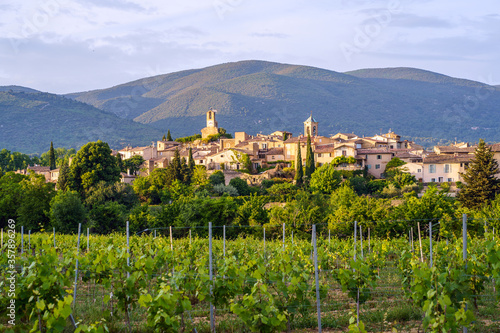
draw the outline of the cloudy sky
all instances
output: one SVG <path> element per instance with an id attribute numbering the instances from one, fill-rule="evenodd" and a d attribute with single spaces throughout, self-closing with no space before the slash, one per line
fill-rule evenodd
<path id="1" fill-rule="evenodd" d="M 341 72 L 363 68 L 407 66 L 425 69 L 456 77 L 466 78 L 492 84 L 500 84 L 500 10 L 496 0 L 266 0 L 40 0 L 0 0 L 0 85 L 19 85 L 55 93 L 75 92 L 108 87 L 148 76 L 236 61 L 254 59 L 313 66 Z"/>

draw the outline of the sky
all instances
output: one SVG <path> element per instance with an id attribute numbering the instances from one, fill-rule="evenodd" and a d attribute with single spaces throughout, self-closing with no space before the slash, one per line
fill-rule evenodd
<path id="1" fill-rule="evenodd" d="M 284 0 L 40 0 L 0 0 L 0 85 L 18 85 L 53 93 L 69 93 L 105 88 L 149 76 L 243 60 L 261 60 L 318 67 L 340 72 L 364 68 L 413 67 L 491 84 L 500 84 L 500 8 L 496 0 Z"/>

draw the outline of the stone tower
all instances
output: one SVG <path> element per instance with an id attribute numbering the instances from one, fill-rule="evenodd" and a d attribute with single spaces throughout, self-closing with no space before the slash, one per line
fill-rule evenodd
<path id="1" fill-rule="evenodd" d="M 210 135 L 214 135 L 218 133 L 218 124 L 215 118 L 215 117 L 217 110 L 210 109 L 206 114 L 206 127 L 201 130 L 202 136 L 202 138 L 206 138 Z"/>
<path id="2" fill-rule="evenodd" d="M 306 136 L 309 134 L 311 137 L 318 136 L 318 123 L 313 117 L 311 111 L 311 114 L 309 118 L 304 122 L 304 135 Z"/>

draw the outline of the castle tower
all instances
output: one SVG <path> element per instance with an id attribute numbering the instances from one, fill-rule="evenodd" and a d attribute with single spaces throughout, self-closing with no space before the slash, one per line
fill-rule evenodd
<path id="1" fill-rule="evenodd" d="M 202 138 L 206 138 L 210 135 L 214 135 L 218 133 L 218 124 L 215 118 L 215 117 L 217 110 L 210 109 L 206 114 L 206 127 L 201 130 L 202 136 Z"/>
<path id="2" fill-rule="evenodd" d="M 304 122 L 304 135 L 306 136 L 309 134 L 311 137 L 318 136 L 318 123 L 313 117 L 311 111 L 311 114 L 309 118 Z"/>

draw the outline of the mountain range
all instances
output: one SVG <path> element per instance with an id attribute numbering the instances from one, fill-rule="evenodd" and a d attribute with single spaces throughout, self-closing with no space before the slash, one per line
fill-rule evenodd
<path id="1" fill-rule="evenodd" d="M 473 141 L 483 138 L 489 141 L 500 141 L 500 88 L 482 83 L 456 78 L 415 68 L 398 68 L 364 69 L 343 73 L 312 67 L 251 60 L 224 64 L 145 78 L 109 88 L 56 96 L 51 95 L 53 109 L 45 110 L 44 122 L 57 122 L 61 114 L 57 112 L 57 103 L 73 103 L 70 109 L 77 110 L 80 118 L 72 120 L 80 129 L 95 128 L 95 124 L 86 122 L 84 118 L 106 117 L 114 125 L 110 144 L 116 149 L 126 142 L 137 145 L 153 141 L 169 129 L 174 137 L 196 134 L 205 126 L 205 112 L 211 108 L 216 109 L 218 124 L 229 132 L 245 131 L 251 134 L 262 133 L 266 134 L 278 130 L 287 130 L 298 136 L 303 130 L 303 122 L 311 113 L 318 122 L 320 135 L 328 135 L 340 132 L 353 132 L 359 135 L 373 135 L 390 129 L 406 138 L 428 145 L 456 140 Z M 21 87 L 0 87 L 12 99 L 20 98 L 17 111 L 24 107 L 27 94 L 40 97 L 41 93 Z M 16 131 L 16 137 L 27 133 L 20 118 L 13 117 L 5 119 L 5 102 L 0 98 L 0 120 Z M 81 145 L 63 126 L 53 137 L 61 146 Z M 31 128 L 28 132 L 46 145 L 47 136 Z M 0 148 L 14 146 L 13 141 L 5 140 L 2 133 L 0 137 Z M 16 149 L 26 152 L 31 151 L 25 142 L 16 142 Z M 17 109 L 11 100 L 10 110 Z M 133 125 L 138 127 L 131 131 Z"/>

